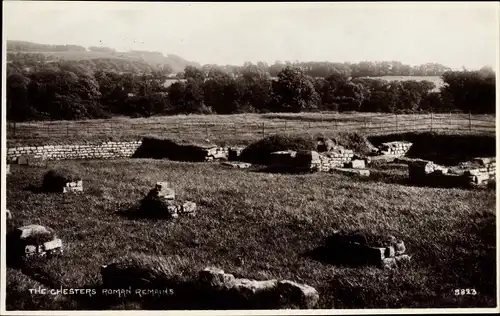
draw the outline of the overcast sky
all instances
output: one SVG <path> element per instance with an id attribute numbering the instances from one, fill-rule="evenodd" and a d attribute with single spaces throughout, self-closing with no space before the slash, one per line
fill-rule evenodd
<path id="1" fill-rule="evenodd" d="M 4 39 L 31 41 L 46 44 L 75 44 L 85 46 L 108 46 L 120 51 L 133 49 L 159 51 L 165 54 L 172 53 L 200 63 L 241 64 L 246 61 L 315 61 L 350 62 L 396 60 L 412 65 L 430 62 L 436 62 L 455 68 L 479 68 L 485 65 L 495 67 L 499 27 L 498 22 L 499 4 L 495 2 L 482 3 L 261 3 L 147 3 L 93 2 L 89 3 L 3 1 Z"/>

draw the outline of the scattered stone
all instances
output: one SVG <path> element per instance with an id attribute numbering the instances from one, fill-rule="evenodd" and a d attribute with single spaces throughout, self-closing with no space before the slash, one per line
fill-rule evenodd
<path id="1" fill-rule="evenodd" d="M 408 152 L 412 145 L 412 143 L 405 141 L 393 141 L 395 142 L 390 142 L 382 143 L 379 147 L 380 153 L 383 155 L 394 155 L 399 157 L 403 156 Z"/>
<path id="2" fill-rule="evenodd" d="M 199 280 L 202 285 L 208 286 L 214 288 L 223 289 L 223 288 L 227 289 L 232 288 L 235 284 L 235 279 L 234 275 L 230 274 L 226 274 L 223 270 L 218 268 L 208 267 L 199 272 Z"/>
<path id="3" fill-rule="evenodd" d="M 331 170 L 347 174 L 355 174 L 364 177 L 369 177 L 370 175 L 370 171 L 367 169 L 362 169 L 344 168 L 334 168 Z"/>
<path id="4" fill-rule="evenodd" d="M 178 211 L 178 213 L 192 215 L 190 216 L 194 216 L 196 213 L 197 206 L 196 203 L 189 201 L 187 201 L 182 204 L 182 208 Z"/>
<path id="5" fill-rule="evenodd" d="M 394 247 L 390 246 L 386 248 L 385 249 L 385 257 L 387 257 L 391 258 L 395 257 L 395 251 Z"/>
<path id="6" fill-rule="evenodd" d="M 395 161 L 395 159 L 399 157 L 400 156 L 394 155 L 381 155 L 377 156 L 371 156 L 367 157 L 367 162 L 368 164 L 372 164 L 387 163 Z"/>
<path id="7" fill-rule="evenodd" d="M 406 249 L 405 245 L 403 241 L 397 241 L 397 243 L 395 245 L 395 255 L 402 255 L 406 250 Z"/>
<path id="8" fill-rule="evenodd" d="M 407 265 L 411 262 L 411 257 L 408 255 L 405 254 L 397 256 L 396 255 L 395 259 L 398 266 L 402 266 L 403 267 Z"/>
<path id="9" fill-rule="evenodd" d="M 65 193 L 70 192 L 79 192 L 83 191 L 83 182 L 81 178 L 71 170 L 61 169 L 55 170 L 50 170 L 44 175 L 42 188 L 46 191 L 51 192 L 61 192 Z"/>
<path id="10" fill-rule="evenodd" d="M 221 294 L 225 293 L 230 294 L 232 298 L 244 298 L 246 302 L 254 303 L 266 300 L 276 307 L 281 308 L 313 308 L 317 303 L 319 299 L 319 294 L 313 287 L 286 280 L 279 281 L 275 279 L 259 281 L 241 278 L 236 278 L 231 274 L 226 273 L 221 269 L 209 267 L 199 272 L 199 281 L 204 288 L 210 291 L 220 291 Z"/>
<path id="11" fill-rule="evenodd" d="M 171 188 L 169 183 L 167 182 L 157 182 L 155 188 L 150 191 L 149 195 L 156 197 L 162 198 L 168 200 L 174 200 L 175 198 L 175 191 Z"/>
<path id="12" fill-rule="evenodd" d="M 397 260 L 405 260 L 404 258 L 400 258 L 405 251 L 403 242 L 398 240 L 393 236 L 387 236 L 372 234 L 368 232 L 364 232 L 344 233 L 337 230 L 333 235 L 326 239 L 325 249 L 329 258 L 335 258 L 336 262 L 354 265 L 367 265 L 376 266 L 382 268 L 392 268 L 397 267 Z"/>
<path id="13" fill-rule="evenodd" d="M 384 258 L 382 261 L 382 267 L 385 269 L 392 269 L 397 267 L 397 260 L 393 257 L 389 257 L 391 258 Z"/>
<path id="14" fill-rule="evenodd" d="M 63 188 L 63 193 L 76 192 L 83 192 L 83 184 L 82 180 L 79 180 L 75 182 L 67 182 Z"/>
<path id="15" fill-rule="evenodd" d="M 281 299 L 280 305 L 285 307 L 289 304 L 293 307 L 297 306 L 299 308 L 306 309 L 310 309 L 314 307 L 317 303 L 319 299 L 319 295 L 316 289 L 308 285 L 300 284 L 286 280 L 278 282 L 277 289 Z"/>
<path id="16" fill-rule="evenodd" d="M 8 234 L 8 242 L 14 256 L 20 256 L 24 258 L 43 257 L 47 255 L 51 255 L 62 254 L 63 250 L 63 244 L 61 240 L 55 236 L 54 232 L 52 229 L 39 225 L 29 225 L 17 228 L 13 233 Z"/>
<path id="17" fill-rule="evenodd" d="M 317 150 L 319 152 L 328 152 L 332 150 L 336 147 L 337 147 L 335 143 L 329 138 L 324 138 L 322 137 L 318 139 Z"/>
<path id="18" fill-rule="evenodd" d="M 17 163 L 20 165 L 28 165 L 29 158 L 30 157 L 26 155 L 22 155 L 17 158 Z"/>
<path id="19" fill-rule="evenodd" d="M 6 167 L 6 173 L 7 175 L 11 174 L 10 168 L 10 164 L 7 164 Z"/>
<path id="20" fill-rule="evenodd" d="M 11 220 L 12 219 L 12 215 L 11 211 L 7 209 L 6 212 L 6 218 L 7 220 Z"/>
<path id="21" fill-rule="evenodd" d="M 228 153 L 228 160 L 233 161 L 238 161 L 242 152 L 244 148 L 238 147 L 231 147 L 233 148 L 229 148 Z"/>
<path id="22" fill-rule="evenodd" d="M 163 181 L 156 183 L 155 187 L 142 199 L 140 209 L 143 214 L 148 217 L 171 218 L 176 218 L 180 215 L 184 215 L 195 216 L 196 214 L 197 207 L 196 203 L 189 201 L 175 201 L 175 193 L 168 182 Z"/>
<path id="23" fill-rule="evenodd" d="M 260 280 L 239 279 L 235 279 L 234 286 L 233 284 L 232 290 L 236 291 L 246 298 L 250 298 L 257 295 L 265 292 L 269 292 L 273 291 L 276 287 L 278 283 L 277 279 L 270 280 L 266 280 L 258 281 Z"/>
<path id="24" fill-rule="evenodd" d="M 221 164 L 225 166 L 233 167 L 234 168 L 245 169 L 251 167 L 251 165 L 250 163 L 240 162 L 222 162 Z"/>
<path id="25" fill-rule="evenodd" d="M 364 160 L 360 160 L 356 159 L 357 160 L 353 160 L 347 164 L 347 167 L 351 168 L 360 169 L 364 169 L 365 167 L 365 162 Z"/>
<path id="26" fill-rule="evenodd" d="M 19 241 L 26 244 L 40 245 L 46 242 L 51 241 L 56 237 L 53 230 L 49 228 L 39 225 L 28 225 L 17 228 L 17 234 L 19 237 Z"/>

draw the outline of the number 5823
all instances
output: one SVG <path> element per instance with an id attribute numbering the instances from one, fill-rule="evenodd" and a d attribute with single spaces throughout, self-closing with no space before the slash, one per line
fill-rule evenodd
<path id="1" fill-rule="evenodd" d="M 476 295 L 477 293 L 478 292 L 474 289 L 455 289 L 454 292 L 454 294 L 458 296 L 459 295 Z"/>

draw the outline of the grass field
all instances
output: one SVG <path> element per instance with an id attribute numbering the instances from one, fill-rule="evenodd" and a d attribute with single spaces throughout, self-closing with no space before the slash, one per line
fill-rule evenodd
<path id="1" fill-rule="evenodd" d="M 10 123 L 7 133 L 7 146 L 14 146 L 95 142 L 113 140 L 136 140 L 146 136 L 162 136 L 178 140 L 203 141 L 207 139 L 220 145 L 227 144 L 244 145 L 268 135 L 278 133 L 293 133 L 328 134 L 340 131 L 356 131 L 368 134 L 385 134 L 406 131 L 436 131 L 454 133 L 495 133 L 495 117 L 490 115 L 448 114 L 415 114 L 401 115 L 374 113 L 348 113 L 316 112 L 295 114 L 287 113 L 221 115 L 188 115 L 162 116 L 146 118 L 116 118 L 105 120 L 67 121 L 16 123 L 15 127 Z"/>
<path id="2" fill-rule="evenodd" d="M 274 174 L 250 170 L 227 169 L 216 163 L 179 163 L 166 161 L 130 159 L 113 161 L 77 161 L 51 162 L 49 167 L 62 166 L 86 175 L 84 179 L 85 195 L 63 195 L 31 192 L 27 187 L 39 185 L 46 169 L 13 165 L 7 180 L 7 207 L 20 224 L 41 224 L 54 228 L 65 243 L 66 251 L 63 256 L 19 270 L 10 267 L 7 271 L 7 309 L 120 309 L 149 308 L 138 302 L 108 302 L 95 297 L 91 299 L 58 299 L 28 294 L 28 288 L 37 286 L 86 288 L 98 286 L 100 282 L 100 266 L 119 256 L 134 252 L 171 256 L 177 255 L 191 263 L 193 271 L 212 264 L 238 276 L 259 279 L 288 279 L 314 286 L 320 293 L 319 308 L 494 307 L 496 295 L 495 284 L 495 193 L 493 189 L 476 190 L 415 187 L 406 184 L 407 171 L 404 165 L 393 164 L 379 167 L 367 181 L 342 175 L 321 173 L 298 175 Z M 322 245 L 323 239 L 331 234 L 333 229 L 359 229 L 390 233 L 404 240 L 413 261 L 409 268 L 396 270 L 381 270 L 374 268 L 356 268 L 327 264 L 307 256 L 308 252 Z M 197 217 L 181 217 L 174 221 L 135 219 L 120 216 L 119 212 L 133 207 L 157 181 L 168 180 L 174 185 L 178 198 L 194 201 L 200 206 Z M 476 289 L 477 295 L 455 296 L 454 289 Z M 163 299 L 161 308 L 170 308 L 175 302 Z M 245 260 L 242 264 L 236 260 L 240 256 Z"/>
<path id="3" fill-rule="evenodd" d="M 382 76 L 378 77 L 372 77 L 370 78 L 378 79 L 382 79 L 390 81 L 404 81 L 408 80 L 421 81 L 428 81 L 433 82 L 436 86 L 437 87 L 433 90 L 435 91 L 439 91 L 439 90 L 444 84 L 444 82 L 441 76 Z"/>

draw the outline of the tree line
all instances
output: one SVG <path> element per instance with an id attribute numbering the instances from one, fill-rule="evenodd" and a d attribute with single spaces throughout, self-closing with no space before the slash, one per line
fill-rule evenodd
<path id="1" fill-rule="evenodd" d="M 66 120 L 109 117 L 115 115 L 139 116 L 168 115 L 183 113 L 225 114 L 257 112 L 294 112 L 323 110 L 344 111 L 407 113 L 426 111 L 462 111 L 476 113 L 495 113 L 495 72 L 487 67 L 477 71 L 447 71 L 442 74 L 444 85 L 438 90 L 433 82 L 410 80 L 389 81 L 358 75 L 351 70 L 332 68 L 322 76 L 311 76 L 303 66 L 286 65 L 274 75 L 261 65 L 244 64 L 237 74 L 227 71 L 222 67 L 205 66 L 200 68 L 187 66 L 180 79 L 169 85 L 165 84 L 172 75 L 168 68 L 150 67 L 145 70 L 129 70 L 117 71 L 111 63 L 121 63 L 116 60 L 47 61 L 38 56 L 43 62 L 29 61 L 34 66 L 26 67 L 26 62 L 17 60 L 9 63 L 7 71 L 7 119 L 16 121 L 35 120 Z"/>

